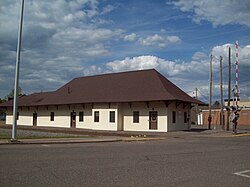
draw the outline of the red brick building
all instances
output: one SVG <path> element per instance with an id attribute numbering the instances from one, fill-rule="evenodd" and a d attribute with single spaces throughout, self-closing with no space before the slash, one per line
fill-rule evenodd
<path id="1" fill-rule="evenodd" d="M 250 127 L 250 108 L 243 108 L 239 113 L 238 125 L 239 127 L 248 126 Z M 220 109 L 212 109 L 211 116 L 212 114 L 211 128 L 215 128 L 214 127 L 218 128 L 222 127 L 220 125 Z M 202 126 L 207 127 L 208 127 L 208 122 L 209 110 L 202 110 Z M 229 112 L 225 110 L 224 111 L 224 125 L 228 124 L 227 123 L 227 115 L 230 115 L 232 112 L 227 113 Z M 232 122 L 230 122 L 230 128 L 233 126 Z"/>

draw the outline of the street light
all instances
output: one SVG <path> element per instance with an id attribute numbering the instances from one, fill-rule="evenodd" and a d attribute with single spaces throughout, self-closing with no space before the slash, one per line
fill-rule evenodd
<path id="1" fill-rule="evenodd" d="M 16 137 L 17 132 L 16 128 L 17 124 L 17 99 L 18 95 L 19 79 L 19 70 L 20 62 L 21 44 L 22 29 L 23 21 L 23 14 L 24 4 L 24 0 L 21 0 L 21 6 L 20 19 L 19 28 L 18 37 L 17 50 L 16 61 L 15 78 L 14 95 L 13 112 L 13 121 L 12 132 L 12 136 L 11 141 L 16 141 L 17 139 L 17 135 Z"/>

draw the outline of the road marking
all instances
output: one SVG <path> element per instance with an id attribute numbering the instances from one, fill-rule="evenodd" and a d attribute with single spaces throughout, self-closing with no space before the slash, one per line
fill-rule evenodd
<path id="1" fill-rule="evenodd" d="M 250 178 L 250 170 L 244 170 L 246 171 L 242 171 L 234 173 L 236 175 L 248 178 Z M 249 174 L 248 175 L 244 173 L 248 173 L 249 171 Z"/>
<path id="2" fill-rule="evenodd" d="M 49 145 L 45 144 L 40 145 L 44 147 L 49 147 Z"/>

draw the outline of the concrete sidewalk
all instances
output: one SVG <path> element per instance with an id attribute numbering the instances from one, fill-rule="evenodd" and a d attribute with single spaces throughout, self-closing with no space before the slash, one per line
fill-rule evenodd
<path id="1" fill-rule="evenodd" d="M 0 140 L 0 145 L 15 144 L 63 144 L 82 143 L 95 143 L 114 142 L 118 142 L 125 141 L 123 142 L 140 141 L 158 140 L 162 140 L 166 138 L 160 137 L 151 138 L 143 137 L 107 137 L 101 136 L 103 137 L 77 138 L 53 138 L 35 139 L 19 139 L 15 141 L 7 140 L 9 139 L 4 140 Z"/>
<path id="2" fill-rule="evenodd" d="M 74 143 L 92 143 L 109 142 L 115 142 L 122 141 L 122 139 L 121 138 L 113 137 L 91 137 L 87 138 L 51 138 L 33 139 L 19 139 L 16 141 L 12 141 L 7 139 L 5 140 L 0 140 L 0 145 L 13 144 L 62 144 L 69 143 L 67 144 Z"/>

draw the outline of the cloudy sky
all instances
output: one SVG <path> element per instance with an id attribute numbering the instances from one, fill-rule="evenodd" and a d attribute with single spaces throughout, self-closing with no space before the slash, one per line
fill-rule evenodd
<path id="1" fill-rule="evenodd" d="M 219 100 L 219 57 L 223 56 L 223 70 L 224 96 L 227 97 L 226 93 L 227 89 L 228 47 L 232 47 L 232 62 L 235 62 L 235 41 L 239 39 L 239 78 L 240 96 L 245 98 L 250 96 L 250 0 L 226 0 L 222 1 L 214 0 L 181 0 L 177 1 L 159 0 L 70 0 L 25 0 L 24 19 L 20 74 L 20 86 L 26 94 L 43 91 L 51 91 L 55 90 L 75 77 L 114 72 L 154 68 L 161 73 L 187 93 L 193 96 L 193 91 L 198 87 L 198 95 L 201 100 L 208 102 L 209 70 L 209 55 L 213 54 L 213 88 L 214 100 Z M 0 5 L 0 99 L 5 96 L 14 88 L 14 77 L 17 39 L 21 0 L 1 0 Z M 232 86 L 235 85 L 234 63 L 232 63 Z"/>

